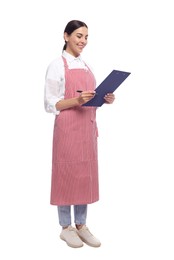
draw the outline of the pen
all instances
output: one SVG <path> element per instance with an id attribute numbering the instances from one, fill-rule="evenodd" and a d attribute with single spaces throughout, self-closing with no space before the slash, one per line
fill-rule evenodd
<path id="1" fill-rule="evenodd" d="M 82 90 L 77 90 L 76 92 L 80 93 L 84 92 Z M 98 94 L 96 93 L 92 93 L 96 95 Z"/>

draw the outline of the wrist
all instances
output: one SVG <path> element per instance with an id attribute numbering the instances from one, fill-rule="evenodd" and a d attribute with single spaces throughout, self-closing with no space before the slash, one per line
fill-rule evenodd
<path id="1" fill-rule="evenodd" d="M 76 98 L 77 104 L 79 106 L 80 106 L 84 103 L 82 98 L 80 96 Z"/>

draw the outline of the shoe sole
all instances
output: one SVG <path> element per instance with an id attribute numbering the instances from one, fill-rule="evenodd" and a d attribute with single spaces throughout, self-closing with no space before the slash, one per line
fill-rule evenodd
<path id="1" fill-rule="evenodd" d="M 83 244 L 79 245 L 77 245 L 71 244 L 66 241 L 67 240 L 63 238 L 65 237 L 60 236 L 61 240 L 65 241 L 68 246 L 74 248 L 78 248 L 83 247 Z"/>

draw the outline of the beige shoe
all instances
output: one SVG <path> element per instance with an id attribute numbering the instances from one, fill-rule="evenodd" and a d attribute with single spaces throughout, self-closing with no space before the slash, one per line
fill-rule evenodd
<path id="1" fill-rule="evenodd" d="M 68 226 L 68 228 L 62 230 L 61 235 L 60 233 L 60 238 L 66 242 L 68 246 L 75 248 L 78 248 L 83 246 L 83 242 L 82 241 L 79 237 L 77 233 L 77 229 L 71 226 Z"/>
<path id="2" fill-rule="evenodd" d="M 81 229 L 77 230 L 77 233 L 83 242 L 84 242 L 90 246 L 95 247 L 100 247 L 101 243 L 98 239 L 93 236 L 89 230 L 84 224 L 83 227 Z"/>

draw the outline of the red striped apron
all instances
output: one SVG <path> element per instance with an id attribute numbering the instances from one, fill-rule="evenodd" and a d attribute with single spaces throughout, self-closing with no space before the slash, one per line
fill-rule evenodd
<path id="1" fill-rule="evenodd" d="M 78 106 L 69 109 L 63 110 L 55 117 L 54 131 L 53 136 L 53 146 L 52 169 L 51 194 L 51 198 L 50 200 L 52 205 L 72 205 L 89 204 L 99 200 L 98 169 L 97 140 L 98 134 L 96 120 L 96 107 L 88 107 Z M 83 90 L 93 90 L 96 86 L 95 78 L 88 67 L 88 70 L 82 69 L 68 69 L 66 60 L 63 58 L 65 69 L 65 100 L 80 95 L 76 92 L 78 89 Z"/>

